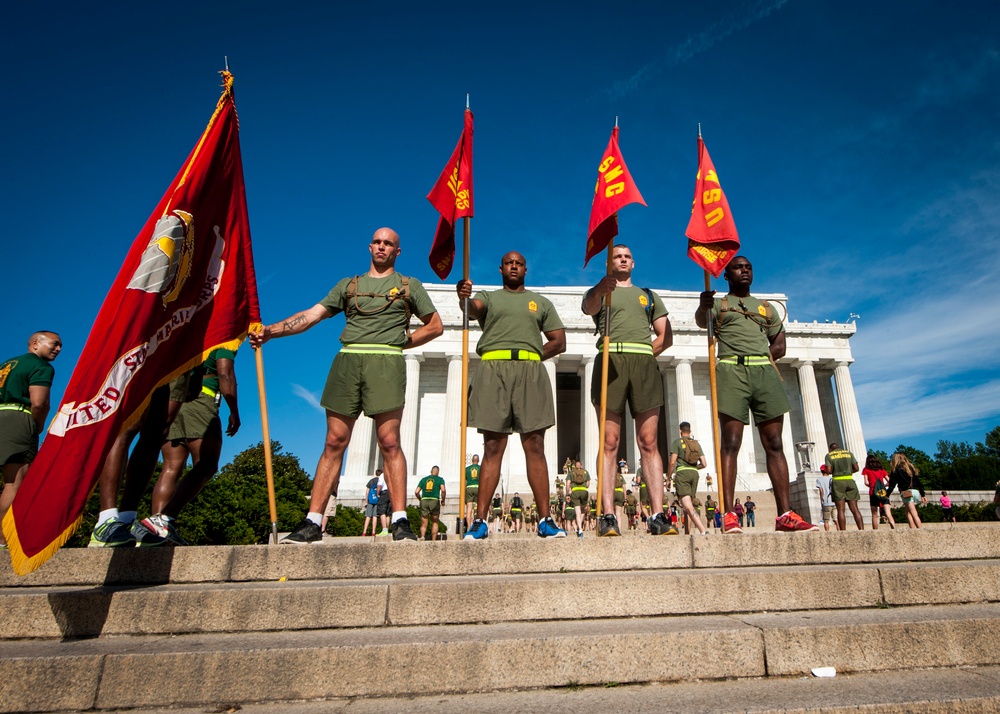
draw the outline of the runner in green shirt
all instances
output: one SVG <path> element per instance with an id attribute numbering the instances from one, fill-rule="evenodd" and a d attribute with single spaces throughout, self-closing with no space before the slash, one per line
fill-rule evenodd
<path id="1" fill-rule="evenodd" d="M 676 493 L 681 505 L 689 520 L 701 535 L 707 535 L 707 530 L 702 523 L 694 503 L 699 481 L 699 470 L 707 466 L 704 454 L 699 443 L 691 435 L 691 424 L 685 421 L 679 424 L 680 437 L 671 444 L 668 472 L 675 474 L 675 485 Z"/>
<path id="2" fill-rule="evenodd" d="M 7 360 L 0 365 L 0 464 L 3 476 L 3 490 L 0 496 L 0 522 L 13 501 L 30 464 L 37 454 L 39 437 L 50 409 L 49 397 L 55 369 L 51 365 L 61 351 L 62 343 L 58 334 L 50 331 L 41 331 L 30 335 L 27 353 Z M 6 548 L 6 539 L 0 531 L 0 545 Z"/>
<path id="3" fill-rule="evenodd" d="M 342 279 L 320 303 L 250 335 L 251 345 L 256 348 L 273 338 L 299 334 L 343 311 L 347 317 L 341 338 L 342 346 L 332 365 L 321 403 L 326 410 L 327 431 L 324 449 L 315 473 L 309 510 L 304 521 L 282 543 L 302 544 L 320 541 L 323 512 L 330 496 L 337 488 L 344 453 L 349 444 L 354 423 L 362 412 L 374 420 L 392 506 L 391 526 L 394 540 L 416 540 L 406 517 L 406 458 L 400 446 L 400 427 L 405 393 L 405 368 L 401 350 L 425 344 L 444 333 L 440 317 L 420 281 L 397 274 L 393 266 L 400 252 L 400 237 L 390 228 L 380 228 L 374 233 L 369 248 L 372 260 L 366 275 Z M 416 316 L 422 325 L 409 333 L 410 315 Z"/>
<path id="4" fill-rule="evenodd" d="M 438 536 L 440 512 L 446 497 L 446 491 L 444 479 L 439 476 L 439 467 L 435 465 L 431 470 L 431 475 L 421 478 L 413 494 L 420 500 L 420 514 L 421 518 L 420 535 L 421 540 L 425 538 L 429 518 L 431 522 L 431 540 L 436 541 Z"/>
<path id="5" fill-rule="evenodd" d="M 550 517 L 548 472 L 544 449 L 544 432 L 555 423 L 555 409 L 551 381 L 542 361 L 566 351 L 565 329 L 551 302 L 543 296 L 524 288 L 528 262 L 520 252 L 512 251 L 502 256 L 499 270 L 504 284 L 501 290 L 473 292 L 473 283 L 464 279 L 457 284 L 457 296 L 467 304 L 469 317 L 479 321 L 483 331 L 475 348 L 482 360 L 471 382 L 468 406 L 468 423 L 483 434 L 485 444 L 476 519 L 464 537 L 468 541 L 488 538 L 488 527 L 484 520 L 489 504 L 489 496 L 499 485 L 501 463 L 510 433 L 519 434 L 527 468 L 527 477 L 540 517 L 537 533 L 542 538 L 560 538 L 566 535 Z"/>
<path id="6" fill-rule="evenodd" d="M 474 454 L 472 458 L 472 462 L 465 470 L 465 512 L 464 516 L 466 524 L 466 529 L 471 524 L 474 517 L 474 506 L 478 501 L 480 465 L 480 458 L 478 454 Z"/>
<path id="7" fill-rule="evenodd" d="M 737 462 L 745 427 L 749 423 L 752 410 L 766 456 L 767 467 L 778 513 L 775 527 L 777 531 L 817 531 L 817 527 L 805 521 L 791 510 L 787 461 L 784 454 L 782 440 L 783 415 L 790 409 L 775 362 L 785 356 L 786 344 L 782 320 L 773 307 L 750 295 L 754 269 L 746 257 L 738 255 L 729 262 L 725 270 L 725 277 L 729 284 L 729 294 L 724 298 L 716 298 L 714 289 L 702 292 L 694 321 L 703 329 L 712 320 L 718 344 L 717 388 L 721 434 L 721 464 L 717 465 L 723 481 L 723 533 L 742 533 L 733 509 Z"/>
<path id="8" fill-rule="evenodd" d="M 621 535 L 614 511 L 615 466 L 625 409 L 627 404 L 634 420 L 641 459 L 647 480 L 647 491 L 650 495 L 654 517 L 648 524 L 652 535 L 666 534 L 671 526 L 662 515 L 662 486 L 658 480 L 663 471 L 658 445 L 658 417 L 663 404 L 663 384 L 655 358 L 672 344 L 672 333 L 665 306 L 658 294 L 632 285 L 631 276 L 635 264 L 630 249 L 624 245 L 614 245 L 610 262 L 611 274 L 585 293 L 582 303 L 582 312 L 595 317 L 602 329 L 605 314 L 604 297 L 610 298 L 609 323 L 610 346 L 603 472 L 601 483 L 602 517 L 597 529 L 599 537 Z M 595 363 L 591 388 L 591 402 L 599 411 L 603 364 L 600 354 Z M 603 340 L 598 340 L 598 350 L 603 349 Z"/>
<path id="9" fill-rule="evenodd" d="M 188 542 L 180 536 L 177 519 L 182 509 L 194 499 L 217 471 L 223 443 L 223 435 L 219 411 L 221 401 L 225 399 L 229 413 L 226 434 L 231 437 L 236 434 L 241 424 L 239 413 L 233 350 L 219 348 L 211 351 L 203 364 L 202 388 L 197 398 L 183 404 L 172 423 L 162 448 L 163 466 L 154 486 L 151 504 L 152 514 L 135 525 L 131 533 L 140 546 L 155 546 L 167 544 L 183 545 Z M 184 473 L 189 454 L 192 460 L 192 468 Z"/>

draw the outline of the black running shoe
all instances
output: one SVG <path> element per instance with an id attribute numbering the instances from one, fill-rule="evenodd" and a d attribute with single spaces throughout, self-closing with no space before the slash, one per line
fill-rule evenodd
<path id="1" fill-rule="evenodd" d="M 669 535 L 669 531 L 673 528 L 672 524 L 668 521 L 662 513 L 657 513 L 654 517 L 648 520 L 649 533 L 654 536 Z M 678 532 L 674 528 L 674 535 Z"/>
<path id="2" fill-rule="evenodd" d="M 304 519 L 295 530 L 281 540 L 280 544 L 304 545 L 322 541 L 322 532 L 319 526 L 308 519 Z"/>
<path id="3" fill-rule="evenodd" d="M 412 532 L 407 518 L 400 518 L 391 525 L 393 541 L 400 541 L 404 540 L 417 541 L 418 537 Z"/>
<path id="4" fill-rule="evenodd" d="M 604 514 L 598 522 L 597 533 L 598 537 L 605 537 L 622 536 L 618 526 L 616 517 L 612 514 Z"/>

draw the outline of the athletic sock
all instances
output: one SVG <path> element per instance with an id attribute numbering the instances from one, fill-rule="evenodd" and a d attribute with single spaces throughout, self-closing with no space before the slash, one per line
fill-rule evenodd
<path id="1" fill-rule="evenodd" d="M 317 512 L 308 512 L 306 518 L 317 526 L 322 528 L 322 514 Z"/>
<path id="2" fill-rule="evenodd" d="M 120 511 L 118 514 L 118 519 L 122 522 L 126 524 L 131 524 L 135 522 L 137 518 L 137 511 Z"/>
<path id="3" fill-rule="evenodd" d="M 113 508 L 109 509 L 100 511 L 97 522 L 98 526 L 108 520 L 119 519 L 119 512 L 117 508 Z"/>
<path id="4" fill-rule="evenodd" d="M 407 518 L 407 514 L 406 511 L 393 511 L 390 521 L 393 524 L 397 522 L 398 520 Z"/>

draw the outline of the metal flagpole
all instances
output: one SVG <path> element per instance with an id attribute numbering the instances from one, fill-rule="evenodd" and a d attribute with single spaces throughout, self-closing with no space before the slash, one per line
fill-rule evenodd
<path id="1" fill-rule="evenodd" d="M 466 481 L 465 476 L 467 443 L 468 380 L 469 348 L 469 309 L 468 298 L 463 298 L 462 307 L 463 331 L 462 329 L 461 404 L 459 488 L 459 511 L 456 532 L 458 536 L 462 535 L 468 524 L 465 523 Z M 466 216 L 463 220 L 463 281 L 470 281 L 470 217 Z M 466 111 L 469 111 L 469 97 L 467 93 Z"/>
<path id="2" fill-rule="evenodd" d="M 266 478 L 273 544 L 278 544 L 276 501 L 273 473 L 271 443 L 269 433 L 269 424 L 263 362 L 261 345 L 255 350 L 257 379 L 262 425 L 262 431 L 264 454 Z"/>

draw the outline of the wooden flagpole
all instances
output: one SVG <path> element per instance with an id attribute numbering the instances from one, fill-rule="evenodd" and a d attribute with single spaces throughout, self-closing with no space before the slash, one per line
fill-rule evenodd
<path id="1" fill-rule="evenodd" d="M 604 322 L 602 352 L 602 364 L 599 421 L 599 443 L 597 469 L 597 501 L 596 514 L 599 519 L 602 515 L 604 471 L 607 399 L 610 341 L 610 318 L 611 292 L 604 296 Z M 608 243 L 607 268 L 607 276 L 613 275 L 612 264 L 612 256 L 615 243 L 613 237 Z"/>
<path id="2" fill-rule="evenodd" d="M 710 383 L 714 451 L 719 498 L 717 510 L 724 509 L 725 488 L 721 471 L 722 467 L 721 460 L 721 442 L 718 407 L 716 358 L 714 324 L 710 310 L 707 316 L 709 373 Z M 705 269 L 704 274 L 705 291 L 711 291 L 711 280 L 710 273 Z"/>
<path id="3" fill-rule="evenodd" d="M 278 540 L 276 502 L 273 472 L 271 444 L 269 432 L 269 424 L 263 362 L 261 345 L 255 350 L 257 379 L 261 416 L 266 478 L 273 544 L 278 545 Z"/>
<path id="4" fill-rule="evenodd" d="M 463 298 L 462 305 L 463 332 L 462 330 L 461 402 L 459 488 L 459 510 L 456 533 L 460 537 L 468 524 L 465 523 L 466 484 L 465 472 L 466 468 L 468 392 L 469 338 L 469 298 Z M 470 217 L 466 216 L 463 220 L 463 281 L 470 281 Z M 469 94 L 467 94 L 466 111 L 469 111 Z"/>

